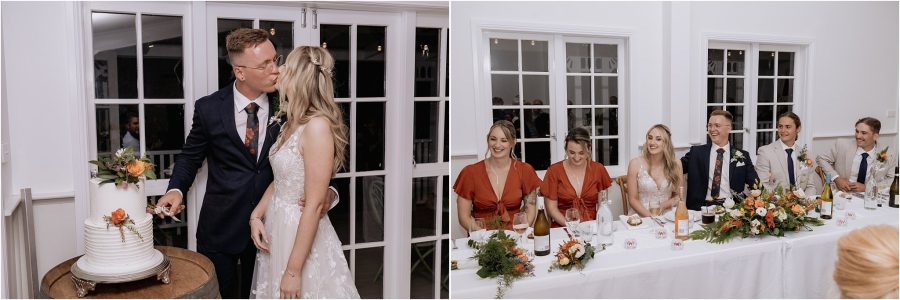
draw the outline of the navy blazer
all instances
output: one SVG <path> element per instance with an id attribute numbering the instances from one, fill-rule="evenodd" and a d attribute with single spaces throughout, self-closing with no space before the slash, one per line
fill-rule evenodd
<path id="1" fill-rule="evenodd" d="M 233 85 L 229 84 L 222 89 L 200 99 L 195 102 L 192 127 L 183 146 L 182 152 L 178 155 L 169 184 L 168 189 L 177 188 L 186 195 L 194 180 L 198 169 L 206 158 L 208 165 L 208 181 L 202 206 L 199 217 L 196 236 L 199 251 L 237 254 L 244 250 L 250 240 L 249 216 L 268 186 L 273 180 L 273 174 L 268 157 L 269 151 L 281 128 L 276 124 L 267 128 L 266 137 L 258 161 L 246 148 L 235 127 L 235 115 Z M 268 126 L 268 120 L 272 114 L 270 101 L 269 118 L 259 121 L 261 126 Z"/>
<path id="2" fill-rule="evenodd" d="M 695 210 L 700 210 L 700 207 L 707 205 L 705 199 L 709 182 L 709 172 L 710 168 L 709 157 L 711 149 L 711 144 L 703 144 L 705 145 L 693 146 L 681 159 L 684 173 L 688 174 L 687 179 L 686 204 L 688 209 Z M 738 151 L 742 152 L 744 157 L 742 161 L 743 165 L 739 166 L 737 161 L 733 161 L 729 162 L 729 182 L 730 188 L 734 191 L 741 192 L 745 190 L 745 185 L 751 187 L 758 180 L 758 176 L 754 168 L 752 161 L 748 152 L 731 146 L 732 151 Z"/>

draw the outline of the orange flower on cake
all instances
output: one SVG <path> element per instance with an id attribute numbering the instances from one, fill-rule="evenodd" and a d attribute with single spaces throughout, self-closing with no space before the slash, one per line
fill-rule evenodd
<path id="1" fill-rule="evenodd" d="M 117 226 L 121 224 L 121 223 L 125 221 L 126 217 L 125 211 L 121 208 L 119 208 L 111 213 L 111 220 L 112 224 Z"/>

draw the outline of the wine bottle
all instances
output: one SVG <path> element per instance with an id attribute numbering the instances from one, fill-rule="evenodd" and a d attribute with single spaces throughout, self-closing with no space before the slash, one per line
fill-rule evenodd
<path id="1" fill-rule="evenodd" d="M 900 207 L 900 203 L 898 203 L 898 193 L 900 193 L 898 190 L 898 181 L 900 181 L 900 167 L 895 167 L 895 174 L 893 182 L 890 188 L 890 195 L 889 206 L 896 208 Z"/>
<path id="2" fill-rule="evenodd" d="M 832 189 L 831 185 L 833 184 L 830 174 L 826 174 L 826 183 L 822 194 L 819 198 L 822 200 L 820 212 L 820 217 L 823 219 L 831 219 L 833 212 L 833 198 Z"/>
<path id="3" fill-rule="evenodd" d="M 683 198 L 683 187 L 679 187 L 678 200 L 678 205 L 676 209 L 674 218 L 675 220 L 675 237 L 679 239 L 685 240 L 688 238 L 689 230 L 689 223 L 690 221 L 688 211 L 685 202 Z"/>
<path id="4" fill-rule="evenodd" d="M 543 205 L 543 197 L 538 197 L 537 201 L 538 209 L 536 220 L 533 226 L 534 230 L 534 253 L 538 256 L 545 256 L 550 254 L 550 223 L 545 213 Z"/>

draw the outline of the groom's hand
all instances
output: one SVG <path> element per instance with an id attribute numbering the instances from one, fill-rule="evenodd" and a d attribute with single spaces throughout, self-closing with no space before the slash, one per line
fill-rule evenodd
<path id="1" fill-rule="evenodd" d="M 177 215 L 181 210 L 182 196 L 180 192 L 174 191 L 168 191 L 157 203 L 157 207 L 167 207 L 169 211 L 172 215 Z M 158 217 L 163 218 L 167 216 L 162 213 L 158 213 Z"/>
<path id="2" fill-rule="evenodd" d="M 329 205 L 322 205 L 319 212 L 320 218 L 324 217 L 331 208 L 339 201 L 337 197 L 338 197 L 336 191 L 333 187 L 329 187 L 327 191 L 326 198 L 328 201 Z M 298 201 L 299 206 L 301 207 L 301 212 L 305 205 L 305 198 L 301 197 Z"/>

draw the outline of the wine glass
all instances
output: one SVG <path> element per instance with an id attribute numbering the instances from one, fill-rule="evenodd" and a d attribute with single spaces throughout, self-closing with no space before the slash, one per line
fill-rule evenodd
<path id="1" fill-rule="evenodd" d="M 581 220 L 580 211 L 576 208 L 570 208 L 565 211 L 566 224 L 570 232 L 572 232 L 575 237 L 579 236 L 578 226 L 579 226 Z"/>
<path id="2" fill-rule="evenodd" d="M 483 242 L 484 236 L 486 235 L 485 222 L 484 218 L 471 218 L 470 220 L 469 235 L 470 239 L 474 240 L 479 243 Z"/>
<path id="3" fill-rule="evenodd" d="M 527 215 L 525 212 L 519 212 L 514 215 L 513 220 L 513 230 L 518 234 L 517 244 L 522 245 L 522 238 L 527 230 L 529 226 Z"/>

